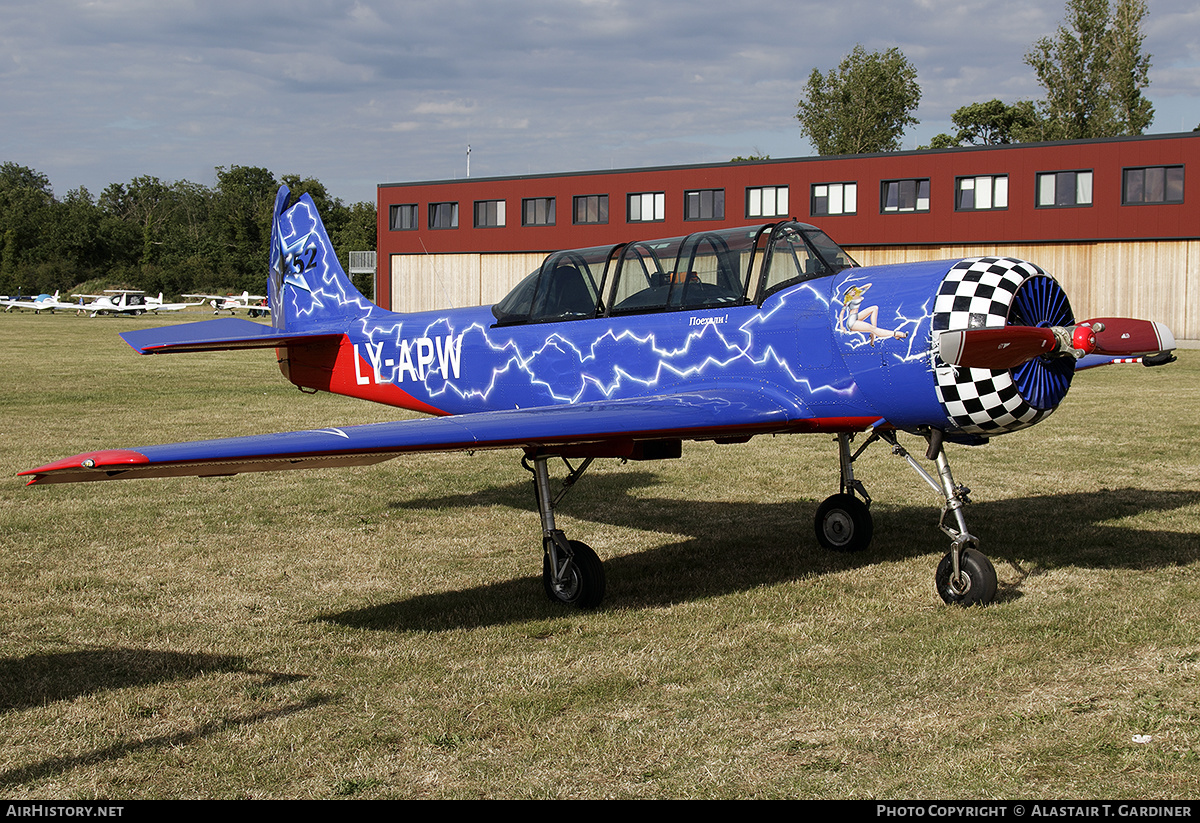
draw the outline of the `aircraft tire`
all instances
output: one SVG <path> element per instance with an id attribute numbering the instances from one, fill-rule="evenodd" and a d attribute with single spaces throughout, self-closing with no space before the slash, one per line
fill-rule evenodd
<path id="1" fill-rule="evenodd" d="M 579 541 L 571 540 L 569 543 L 573 552 L 573 561 L 568 579 L 561 585 L 555 584 L 551 570 L 549 552 L 543 554 L 543 583 L 547 596 L 553 601 L 567 605 L 585 609 L 597 607 L 603 599 L 605 591 L 605 579 L 602 562 L 590 547 Z"/>
<path id="2" fill-rule="evenodd" d="M 856 552 L 868 548 L 873 536 L 873 519 L 866 503 L 851 494 L 841 493 L 831 496 L 821 503 L 817 510 L 814 521 L 816 539 L 821 546 L 829 550 L 840 552 Z"/>
<path id="3" fill-rule="evenodd" d="M 960 570 L 964 579 L 965 588 L 961 590 L 950 582 L 953 567 L 951 554 L 947 553 L 938 566 L 935 579 L 939 595 L 947 604 L 968 606 L 977 605 L 986 605 L 994 599 L 997 588 L 997 577 L 993 564 L 985 555 L 973 549 L 968 549 L 962 552 L 960 563 Z"/>

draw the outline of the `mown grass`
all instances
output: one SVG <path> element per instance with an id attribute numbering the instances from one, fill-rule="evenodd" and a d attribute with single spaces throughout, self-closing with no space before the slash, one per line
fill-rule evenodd
<path id="1" fill-rule="evenodd" d="M 997 797 L 1196 797 L 1200 782 L 1200 352 L 1187 351 L 1168 369 L 1114 368 L 1081 374 L 1063 408 L 1036 429 L 950 454 L 957 478 L 975 489 L 967 520 L 1001 576 L 999 601 L 987 609 L 945 608 L 933 590 L 933 572 L 948 543 L 936 529 L 937 500 L 904 464 L 876 445 L 857 466 L 875 501 L 875 543 L 859 556 L 823 553 L 812 538 L 812 512 L 837 483 L 836 450 L 828 437 L 758 438 L 746 445 L 686 444 L 684 460 L 638 464 L 598 463 L 562 504 L 560 523 L 604 558 L 609 584 L 605 607 L 590 613 L 561 610 L 541 594 L 538 527 L 529 480 L 514 452 L 418 456 L 358 469 L 24 488 L 14 473 L 83 450 L 394 418 L 394 409 L 322 395 L 305 397 L 284 382 L 267 352 L 139 358 L 115 336 L 123 328 L 176 321 L 0 315 L 0 349 L 6 388 L 0 396 L 0 521 L 0 791 L 11 797 L 67 798 L 692 797 L 978 798 Z"/>

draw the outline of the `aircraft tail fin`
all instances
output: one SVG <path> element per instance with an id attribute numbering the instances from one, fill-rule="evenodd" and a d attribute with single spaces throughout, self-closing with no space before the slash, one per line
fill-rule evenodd
<path id="1" fill-rule="evenodd" d="M 293 202 L 288 187 L 280 187 L 274 206 L 268 287 L 271 326 L 237 318 L 226 318 L 120 333 L 128 344 L 142 354 L 261 348 L 274 348 L 299 342 L 336 341 L 357 322 L 382 311 L 354 287 L 338 260 L 331 242 L 311 197 L 305 194 Z M 242 297 L 248 302 L 251 296 L 245 291 Z"/>
<path id="2" fill-rule="evenodd" d="M 310 196 L 305 194 L 293 201 L 290 190 L 282 185 L 277 194 L 273 214 L 268 295 L 272 324 L 277 329 L 290 332 L 301 332 L 319 329 L 345 329 L 348 324 L 381 310 L 357 290 L 341 265 L 315 205 Z"/>

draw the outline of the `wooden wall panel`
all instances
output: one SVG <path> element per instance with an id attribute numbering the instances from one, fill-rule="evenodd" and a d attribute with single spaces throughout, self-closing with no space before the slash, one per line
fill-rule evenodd
<path id="1" fill-rule="evenodd" d="M 409 312 L 494 304 L 504 297 L 521 279 L 541 264 L 545 254 L 490 255 L 472 254 L 413 255 L 392 255 L 391 260 L 392 289 L 391 304 L 394 311 Z"/>
<path id="2" fill-rule="evenodd" d="M 846 249 L 864 266 L 937 259 L 982 256 L 1013 256 L 1036 263 L 1059 281 L 1070 297 L 1076 317 L 1117 316 L 1141 317 L 1166 323 L 1180 340 L 1200 340 L 1200 241 L 1131 241 L 1102 243 L 856 247 Z M 399 312 L 493 304 L 505 296 L 522 278 L 539 266 L 544 256 L 540 253 L 501 254 L 392 255 L 392 307 Z"/>
<path id="3" fill-rule="evenodd" d="M 1058 280 L 1070 298 L 1074 312 L 1079 319 L 1101 316 L 1122 316 L 1137 317 L 1166 323 L 1179 340 L 1200 340 L 1200 241 L 1130 241 L 1107 243 L 984 245 L 881 247 L 849 247 L 847 251 L 865 266 L 946 258 L 1006 255 L 1034 262 Z"/>

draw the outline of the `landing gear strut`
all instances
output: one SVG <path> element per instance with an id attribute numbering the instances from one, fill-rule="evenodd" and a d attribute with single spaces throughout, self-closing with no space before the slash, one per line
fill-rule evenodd
<path id="1" fill-rule="evenodd" d="M 954 482 L 942 443 L 943 432 L 935 429 L 925 435 L 928 442 L 926 457 L 935 463 L 937 474 L 936 479 L 896 441 L 895 431 L 876 429 L 856 452 L 851 454 L 849 446 L 852 435 L 843 432 L 838 435 L 842 492 L 825 500 L 817 510 L 816 529 L 818 542 L 827 548 L 842 551 L 852 551 L 867 547 L 873 532 L 869 509 L 870 498 L 861 483 L 853 477 L 853 464 L 866 448 L 878 439 L 891 445 L 893 454 L 904 459 L 944 501 L 938 527 L 951 539 L 951 548 L 939 564 L 935 577 L 935 583 L 940 597 L 948 604 L 985 605 L 995 597 L 998 577 L 990 560 L 978 550 L 978 541 L 967 529 L 963 509 L 968 500 L 969 489 Z"/>
<path id="2" fill-rule="evenodd" d="M 535 496 L 542 522 L 544 555 L 543 564 L 543 586 L 548 597 L 553 601 L 581 608 L 595 608 L 602 601 L 605 591 L 605 577 L 601 561 L 592 549 L 583 542 L 568 539 L 555 523 L 554 510 L 560 501 L 590 465 L 593 458 L 586 458 L 578 467 L 572 468 L 564 457 L 568 472 L 561 490 L 556 496 L 551 493 L 548 464 L 549 456 L 540 456 L 528 457 L 522 458 L 522 465 L 534 475 Z"/>
<path id="3" fill-rule="evenodd" d="M 826 549 L 841 552 L 855 552 L 867 548 L 873 536 L 873 520 L 869 511 L 870 497 L 861 483 L 853 475 L 853 462 L 869 444 L 870 440 L 854 454 L 850 453 L 850 433 L 838 433 L 838 439 L 841 480 L 839 493 L 828 498 L 819 505 L 814 523 L 817 542 Z"/>

